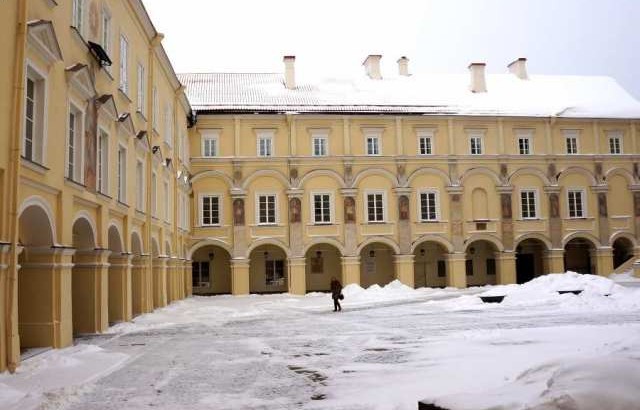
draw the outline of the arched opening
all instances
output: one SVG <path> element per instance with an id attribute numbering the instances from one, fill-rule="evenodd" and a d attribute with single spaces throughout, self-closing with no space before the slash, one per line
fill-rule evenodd
<path id="1" fill-rule="evenodd" d="M 325 244 L 324 243 L 314 245 L 308 249 L 305 255 L 305 275 L 307 292 L 322 292 L 330 290 L 330 286 L 331 278 L 334 277 L 343 282 L 342 276 L 341 255 L 340 250 L 331 244 Z"/>
<path id="2" fill-rule="evenodd" d="M 136 256 L 138 256 L 142 255 L 143 251 L 141 238 L 137 232 L 133 232 L 131 238 L 131 253 Z"/>
<path id="3" fill-rule="evenodd" d="M 466 260 L 465 264 L 466 277 L 468 286 L 481 286 L 491 284 L 496 284 L 497 269 L 496 264 L 496 258 L 498 250 L 495 244 L 486 240 L 477 240 L 468 245 L 466 251 Z"/>
<path id="4" fill-rule="evenodd" d="M 614 241 L 613 246 L 613 268 L 616 269 L 634 256 L 634 247 L 632 242 L 628 238 L 620 237 Z"/>
<path id="5" fill-rule="evenodd" d="M 360 278 L 361 286 L 366 288 L 375 284 L 383 286 L 391 282 L 395 279 L 395 272 L 394 257 L 395 253 L 393 248 L 386 244 L 378 242 L 374 242 L 365 246 L 360 253 L 360 260 L 361 264 L 360 269 Z"/>
<path id="6" fill-rule="evenodd" d="M 192 282 L 194 294 L 231 294 L 231 257 L 227 251 L 221 247 L 213 245 L 207 245 L 196 250 L 192 256 Z"/>
<path id="7" fill-rule="evenodd" d="M 565 270 L 579 273 L 588 274 L 594 273 L 595 263 L 595 245 L 590 240 L 583 238 L 576 238 L 571 240 L 565 245 L 564 260 Z"/>
<path id="8" fill-rule="evenodd" d="M 60 319 L 60 313 L 54 309 L 56 285 L 54 280 L 53 265 L 44 267 L 43 257 L 45 253 L 53 254 L 52 247 L 54 243 L 54 231 L 47 214 L 44 209 L 37 205 L 33 205 L 26 208 L 19 217 L 19 242 L 25 249 L 19 254 L 18 291 L 18 328 L 21 353 L 28 349 L 42 347 L 53 347 L 57 345 L 54 334 L 55 321 Z"/>
<path id="9" fill-rule="evenodd" d="M 72 280 L 72 307 L 73 335 L 92 333 L 100 330 L 101 300 L 96 300 L 100 293 L 102 283 L 98 265 L 101 261 L 97 260 L 95 238 L 93 228 L 87 219 L 82 217 L 76 220 L 72 227 L 72 242 L 75 252 L 73 257 Z"/>
<path id="10" fill-rule="evenodd" d="M 423 287 L 446 287 L 447 266 L 446 262 L 447 250 L 440 244 L 436 242 L 423 242 L 414 250 L 414 284 L 416 288 Z"/>
<path id="11" fill-rule="evenodd" d="M 516 283 L 521 284 L 528 282 L 538 276 L 544 274 L 544 259 L 547 248 L 544 242 L 538 239 L 531 238 L 520 242 L 516 248 Z"/>
<path id="12" fill-rule="evenodd" d="M 108 230 L 108 248 L 111 252 L 109 259 L 108 290 L 108 317 L 109 323 L 114 323 L 131 320 L 131 310 L 132 296 L 131 292 L 132 286 L 131 281 L 130 256 L 123 253 L 124 247 L 118 227 L 111 225 Z"/>
<path id="13" fill-rule="evenodd" d="M 288 291 L 288 281 L 287 256 L 285 251 L 281 248 L 275 245 L 268 244 L 259 246 L 251 251 L 250 258 L 250 267 L 249 276 L 250 284 L 249 289 L 250 293 L 280 293 Z"/>

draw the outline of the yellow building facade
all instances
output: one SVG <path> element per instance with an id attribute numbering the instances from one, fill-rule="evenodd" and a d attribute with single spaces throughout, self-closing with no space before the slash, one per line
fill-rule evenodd
<path id="1" fill-rule="evenodd" d="M 525 59 L 516 60 L 505 75 L 486 76 L 483 63 L 469 65 L 469 76 L 409 76 L 407 58 L 398 60 L 398 74 L 382 78 L 379 56 L 368 56 L 361 79 L 296 82 L 294 57 L 285 57 L 285 74 L 186 74 L 180 76 L 198 118 L 189 134 L 193 193 L 192 232 L 189 255 L 194 261 L 194 293 L 292 292 L 327 291 L 333 275 L 345 284 L 384 285 L 396 279 L 409 286 L 467 286 L 526 282 L 540 274 L 572 271 L 608 275 L 615 270 L 631 269 L 638 251 L 640 189 L 637 162 L 639 105 L 612 80 L 600 78 L 564 78 L 527 76 Z M 584 97 L 591 88 L 599 90 L 602 102 Z"/>
<path id="2" fill-rule="evenodd" d="M 190 295 L 191 264 L 186 258 L 189 233 L 186 202 L 175 199 L 189 197 L 188 162 L 185 148 L 191 108 L 162 46 L 162 35 L 156 31 L 141 1 L 103 0 L 19 0 L 0 3 L 0 54 L 3 58 L 0 74 L 4 80 L 0 86 L 0 212 L 0 318 L 0 370 L 14 370 L 26 349 L 70 346 L 75 334 L 100 333 L 113 323 L 121 322 Z"/>

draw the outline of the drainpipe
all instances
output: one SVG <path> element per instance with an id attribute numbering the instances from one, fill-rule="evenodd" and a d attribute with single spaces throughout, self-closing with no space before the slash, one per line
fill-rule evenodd
<path id="1" fill-rule="evenodd" d="M 21 143 L 23 107 L 22 100 L 24 93 L 24 78 L 27 20 L 27 0 L 18 0 L 18 16 L 15 47 L 16 52 L 13 76 L 14 86 L 10 138 L 9 193 L 9 234 L 10 250 L 8 271 L 6 317 L 6 356 L 8 369 L 12 374 L 16 370 L 19 359 L 19 347 L 14 345 L 14 340 L 20 336 L 16 334 L 18 323 L 16 307 L 18 256 L 19 252 L 18 247 L 19 236 L 18 231 L 18 211 L 19 189 Z"/>

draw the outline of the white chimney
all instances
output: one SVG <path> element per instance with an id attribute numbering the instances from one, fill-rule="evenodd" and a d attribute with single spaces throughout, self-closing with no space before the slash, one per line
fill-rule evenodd
<path id="1" fill-rule="evenodd" d="M 365 68 L 367 76 L 372 79 L 378 79 L 376 80 L 382 79 L 380 68 L 380 61 L 382 57 L 381 55 L 369 55 L 362 64 L 366 67 Z"/>
<path id="2" fill-rule="evenodd" d="M 397 60 L 399 73 L 400 76 L 410 76 L 409 72 L 409 68 L 408 66 L 409 60 L 406 56 L 402 56 L 401 58 Z"/>
<path id="3" fill-rule="evenodd" d="M 527 59 L 525 58 L 519 58 L 508 65 L 509 72 L 515 75 L 519 78 L 523 80 L 527 80 L 528 76 L 526 67 L 526 63 Z"/>
<path id="4" fill-rule="evenodd" d="M 287 89 L 296 89 L 295 74 L 295 56 L 284 56 L 283 61 L 285 65 L 285 85 Z"/>
<path id="5" fill-rule="evenodd" d="M 485 72 L 486 63 L 471 63 L 468 67 L 470 71 L 471 81 L 470 90 L 475 93 L 481 93 L 487 91 L 486 87 Z"/>

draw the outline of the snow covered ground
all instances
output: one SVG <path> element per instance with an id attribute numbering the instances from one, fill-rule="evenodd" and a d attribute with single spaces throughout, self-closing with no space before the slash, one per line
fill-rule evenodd
<path id="1" fill-rule="evenodd" d="M 572 274 L 543 276 L 527 284 L 465 289 L 411 289 L 395 282 L 383 288 L 375 287 L 365 290 L 353 285 L 345 288 L 344 312 L 333 313 L 329 295 L 315 293 L 302 297 L 287 295 L 194 297 L 111 328 L 108 334 L 81 338 L 73 348 L 47 351 L 24 362 L 15 375 L 0 374 L 0 409 L 244 409 L 416 409 L 418 400 L 426 400 L 451 409 L 532 409 L 629 410 L 640 409 L 640 289 L 620 286 L 606 278 Z M 507 295 L 502 304 L 482 304 L 480 295 Z M 557 290 L 584 290 L 581 295 L 558 294 Z"/>

